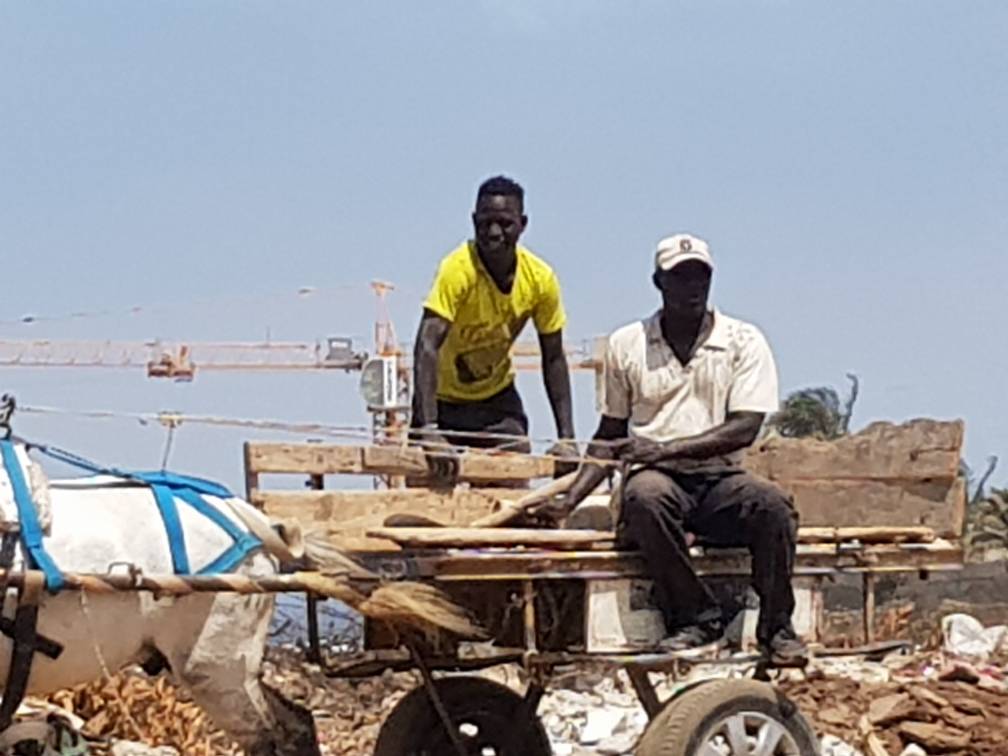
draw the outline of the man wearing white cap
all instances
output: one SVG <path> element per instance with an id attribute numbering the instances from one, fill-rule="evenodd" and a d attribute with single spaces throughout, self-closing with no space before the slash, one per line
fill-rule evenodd
<path id="1" fill-rule="evenodd" d="M 607 346 L 602 417 L 587 457 L 621 459 L 627 466 L 617 533 L 621 545 L 639 550 L 655 583 L 656 596 L 670 635 L 661 645 L 668 650 L 683 650 L 720 641 L 724 632 L 721 608 L 690 565 L 687 532 L 710 544 L 748 547 L 752 555 L 753 583 L 762 603 L 756 637 L 767 656 L 779 663 L 800 663 L 806 654 L 791 625 L 794 600 L 791 584 L 798 521 L 789 495 L 775 485 L 743 471 L 740 457 L 756 438 L 766 415 L 778 408 L 778 381 L 773 355 L 762 333 L 755 327 L 707 307 L 713 263 L 707 242 L 688 234 L 678 234 L 659 241 L 652 280 L 663 298 L 660 311 L 613 332 Z M 569 512 L 605 478 L 606 468 L 586 461 L 568 495 L 548 510 L 554 517 Z"/>

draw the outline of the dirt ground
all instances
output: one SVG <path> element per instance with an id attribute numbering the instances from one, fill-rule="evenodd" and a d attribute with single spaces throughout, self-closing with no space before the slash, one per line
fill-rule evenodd
<path id="1" fill-rule="evenodd" d="M 960 756 L 1002 756 L 1008 752 L 1008 700 L 1003 675 L 1006 659 L 987 664 L 983 675 L 973 676 L 972 667 L 938 669 L 933 655 L 918 655 L 887 664 L 858 667 L 856 662 L 830 670 L 817 669 L 805 675 L 779 681 L 779 688 L 796 702 L 820 734 L 836 735 L 868 756 L 896 756 L 911 742 L 922 744 L 928 754 L 945 753 Z M 189 700 L 164 677 L 148 678 L 138 671 L 129 671 L 106 681 L 55 694 L 48 700 L 84 720 L 84 733 L 100 739 L 120 738 L 173 747 L 186 756 L 228 756 L 241 753 Z M 315 666 L 304 663 L 296 652 L 274 650 L 265 670 L 266 680 L 314 711 L 323 754 L 371 754 L 381 721 L 404 693 L 416 685 L 416 679 L 408 673 L 352 682 L 330 679 Z M 938 681 L 939 674 L 958 679 Z M 574 753 L 593 753 L 589 747 Z"/>

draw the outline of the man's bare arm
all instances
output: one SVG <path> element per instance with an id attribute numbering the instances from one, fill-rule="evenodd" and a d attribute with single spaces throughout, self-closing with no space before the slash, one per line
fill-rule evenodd
<path id="1" fill-rule="evenodd" d="M 582 463 L 571 487 L 561 501 L 551 509 L 551 515 L 559 519 L 570 512 L 594 490 L 607 476 L 611 468 L 606 465 L 596 463 L 590 460 L 614 460 L 618 458 L 618 450 L 615 442 L 626 438 L 628 433 L 628 420 L 603 415 L 586 453 L 586 458 Z"/>
<path id="2" fill-rule="evenodd" d="M 414 411 L 417 415 L 414 419 L 414 426 L 423 427 L 437 422 L 437 390 L 438 354 L 451 326 L 449 321 L 429 310 L 425 310 L 419 326 L 414 348 Z"/>
<path id="3" fill-rule="evenodd" d="M 539 334 L 539 340 L 544 384 L 554 418 L 559 439 L 574 439 L 574 430 L 569 369 L 566 354 L 563 348 L 562 330 L 551 334 Z"/>

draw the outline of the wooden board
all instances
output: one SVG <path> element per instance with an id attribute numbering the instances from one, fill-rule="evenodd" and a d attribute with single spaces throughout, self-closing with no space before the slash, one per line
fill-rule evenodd
<path id="1" fill-rule="evenodd" d="M 634 553 L 602 550 L 530 550 L 442 553 L 428 550 L 360 553 L 361 561 L 369 569 L 388 575 L 407 574 L 414 578 L 447 581 L 516 580 L 527 579 L 607 579 L 621 577 L 648 577 L 642 559 Z M 797 548 L 796 575 L 821 575 L 823 570 L 852 573 L 960 569 L 964 560 L 960 542 L 939 539 L 929 544 L 903 544 L 867 545 L 858 549 L 838 549 L 830 544 L 802 544 Z M 750 558 L 744 550 L 712 550 L 692 549 L 692 562 L 700 575 L 749 575 L 751 570 Z"/>
<path id="2" fill-rule="evenodd" d="M 560 548 L 582 547 L 613 542 L 616 536 L 613 532 L 581 529 L 573 530 L 554 529 L 538 530 L 519 528 L 475 528 L 457 527 L 443 528 L 421 527 L 373 528 L 368 530 L 368 535 L 394 542 L 408 548 L 471 548 L 533 545 Z M 929 528 L 858 527 L 854 528 L 800 528 L 797 541 L 804 544 L 837 543 L 859 541 L 863 543 L 928 543 L 937 540 L 934 531 Z"/>
<path id="3" fill-rule="evenodd" d="M 378 550 L 395 548 L 395 544 L 366 536 L 368 529 L 381 526 L 389 515 L 407 513 L 425 516 L 446 524 L 461 526 L 490 513 L 498 506 L 498 495 L 515 496 L 515 491 L 490 489 L 437 492 L 421 489 L 401 489 L 378 491 L 284 491 L 254 492 L 251 502 L 273 517 L 295 519 L 306 531 L 325 532 L 336 547 L 353 550 Z"/>
<path id="4" fill-rule="evenodd" d="M 747 453 L 745 465 L 752 472 L 777 481 L 830 480 L 939 481 L 951 483 L 958 475 L 964 431 L 962 421 L 944 422 L 929 420 L 915 420 L 905 424 L 874 423 L 858 433 L 833 441 L 774 437 L 757 442 Z"/>
<path id="5" fill-rule="evenodd" d="M 849 527 L 845 528 L 827 527 L 800 527 L 797 540 L 802 543 L 833 543 L 855 541 L 866 543 L 928 543 L 936 540 L 936 535 L 933 529 L 925 527 Z"/>
<path id="6" fill-rule="evenodd" d="M 414 447 L 384 446 L 359 446 L 305 443 L 286 444 L 267 442 L 246 442 L 246 458 L 247 470 L 257 474 L 272 473 L 309 474 L 379 474 L 423 477 L 427 471 L 424 451 Z M 553 476 L 553 460 L 511 452 L 488 453 L 471 451 L 461 455 L 459 480 L 468 482 L 519 481 Z"/>
<path id="7" fill-rule="evenodd" d="M 793 494 L 802 527 L 844 527 L 917 526 L 931 528 L 940 537 L 955 538 L 962 534 L 965 514 L 966 496 L 965 481 L 957 479 L 950 485 L 944 483 L 861 481 L 811 481 L 805 480 L 783 481 L 778 482 Z"/>
<path id="8" fill-rule="evenodd" d="M 559 548 L 582 548 L 613 541 L 614 533 L 604 531 L 503 528 L 373 528 L 368 530 L 368 535 L 393 541 L 407 547 L 430 548 L 471 548 L 533 546 Z"/>

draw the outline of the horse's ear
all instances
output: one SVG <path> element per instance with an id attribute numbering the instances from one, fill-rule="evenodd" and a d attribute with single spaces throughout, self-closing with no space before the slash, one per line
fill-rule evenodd
<path id="1" fill-rule="evenodd" d="M 283 519 L 277 519 L 272 522 L 272 527 L 286 546 L 292 557 L 296 560 L 300 560 L 305 555 L 305 545 L 303 533 L 300 523 L 291 518 L 285 518 Z"/>

